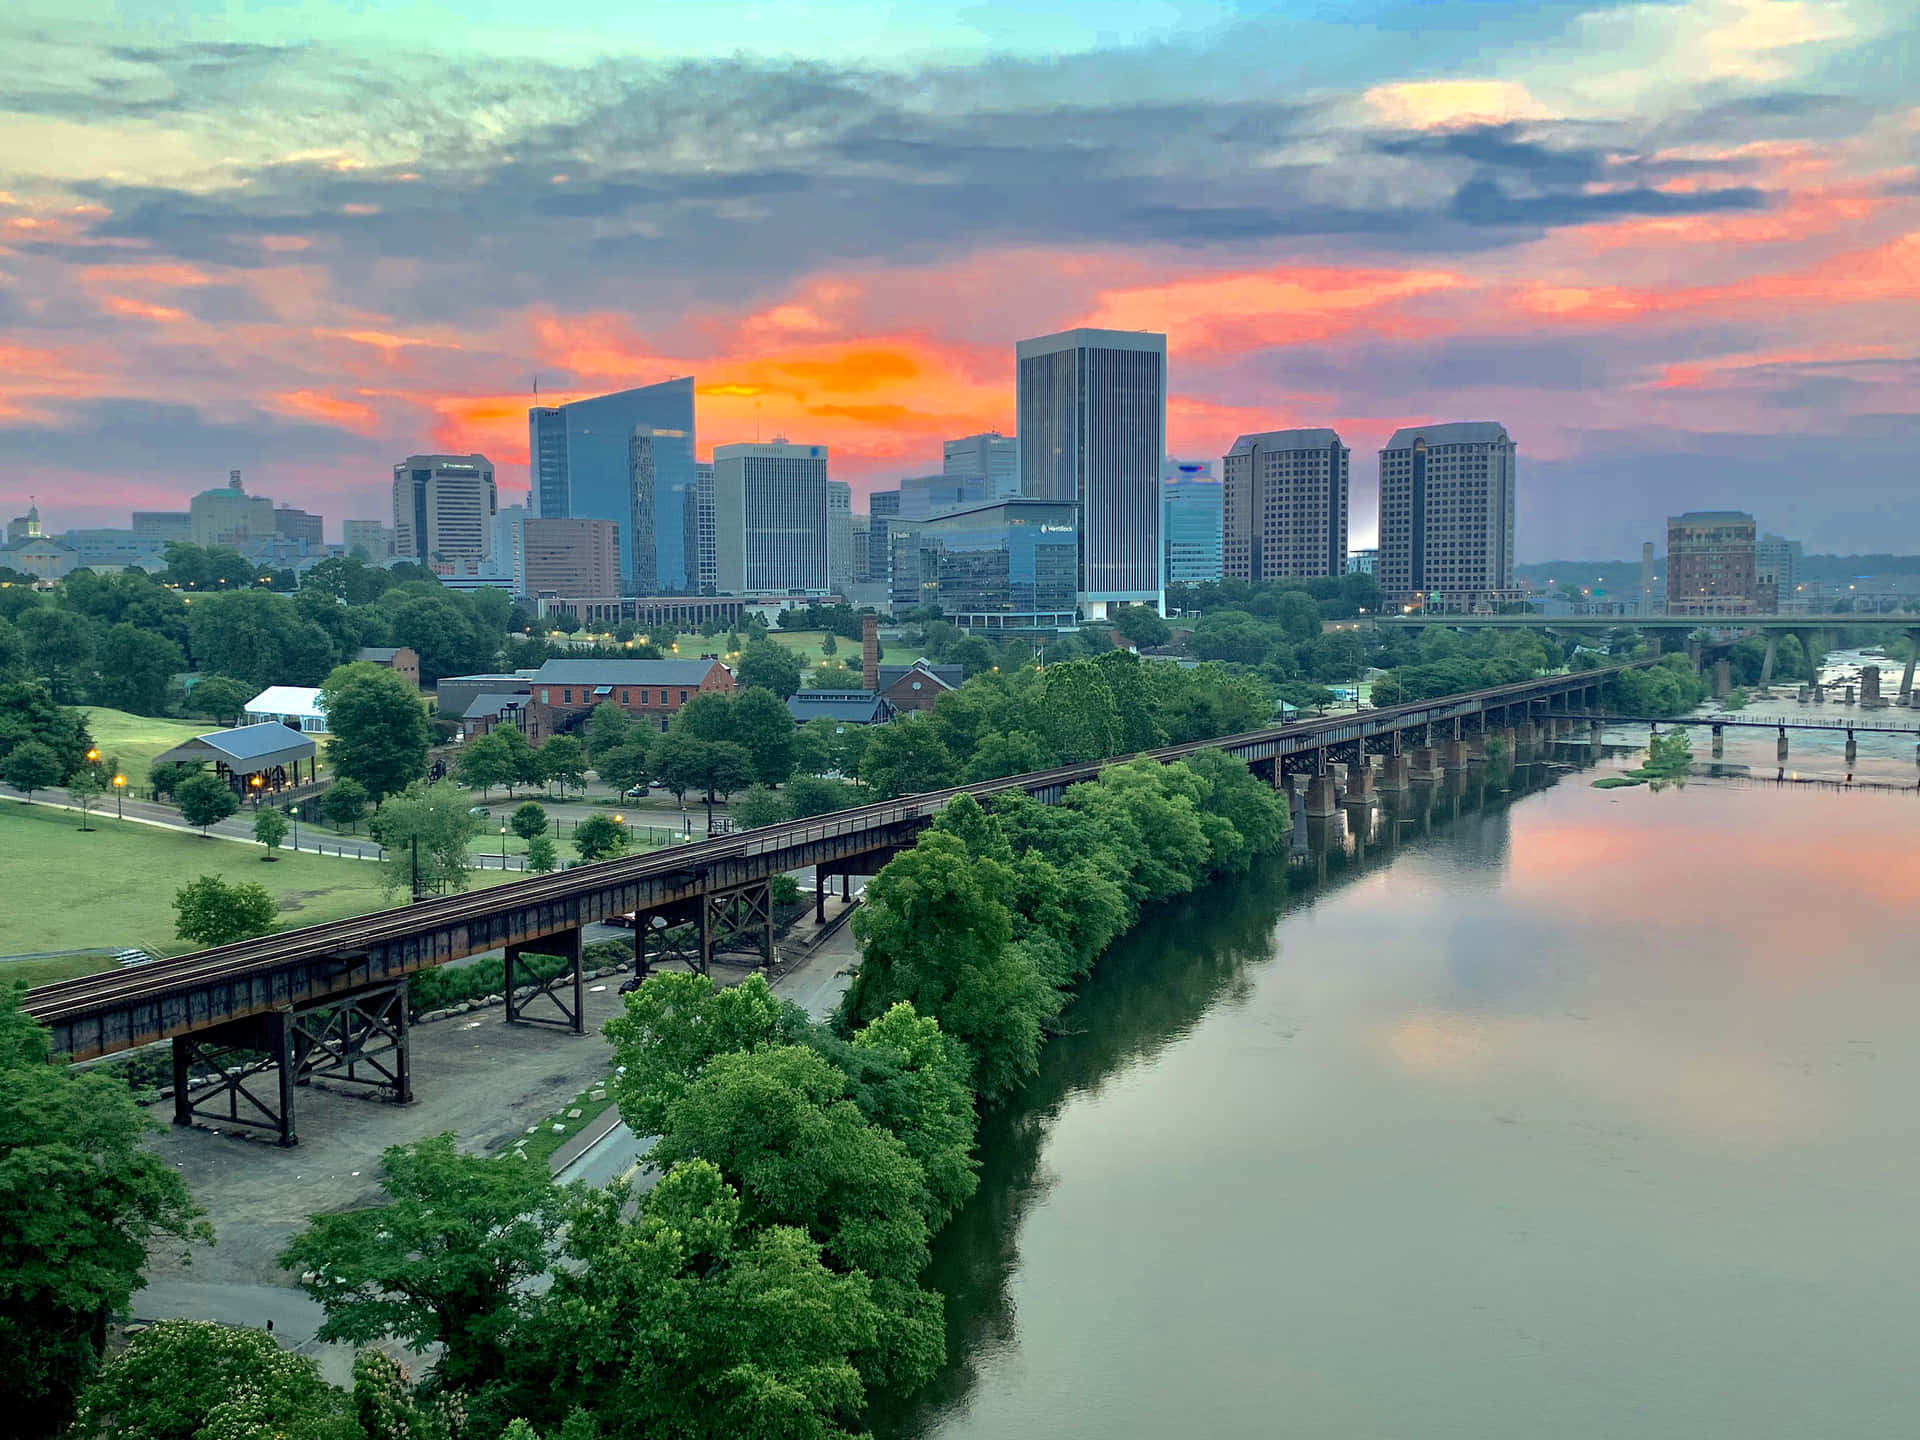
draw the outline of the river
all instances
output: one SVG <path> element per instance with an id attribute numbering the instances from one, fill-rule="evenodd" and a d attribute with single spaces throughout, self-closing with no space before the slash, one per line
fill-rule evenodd
<path id="1" fill-rule="evenodd" d="M 1729 776 L 1670 788 L 1592 789 L 1595 770 L 1473 771 L 1404 819 L 1299 827 L 1295 853 L 1248 880 L 1154 914 L 1111 953 L 1068 1010 L 1032 1087 L 984 1123 L 981 1193 L 939 1239 L 931 1281 L 949 1297 L 949 1369 L 910 1406 L 875 1417 L 886 1440 L 1226 1437 L 1525 1437 L 1877 1437 L 1909 1432 L 1920 1409 L 1920 1113 L 1919 796 L 1910 739 L 1871 747 L 1885 789 L 1774 784 L 1773 734 L 1729 741 Z M 1616 771 L 1641 734 L 1614 731 Z"/>

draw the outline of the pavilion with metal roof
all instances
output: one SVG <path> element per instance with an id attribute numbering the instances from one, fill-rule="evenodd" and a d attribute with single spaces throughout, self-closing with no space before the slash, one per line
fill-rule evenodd
<path id="1" fill-rule="evenodd" d="M 270 793 L 316 779 L 317 747 L 315 740 L 283 724 L 262 723 L 202 734 L 158 755 L 154 763 L 214 764 L 214 771 L 240 794 Z M 304 782 L 300 771 L 303 760 L 308 768 Z"/>

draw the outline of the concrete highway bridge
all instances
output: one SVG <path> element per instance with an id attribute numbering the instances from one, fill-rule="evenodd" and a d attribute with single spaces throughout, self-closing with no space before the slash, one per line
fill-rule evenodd
<path id="1" fill-rule="evenodd" d="M 633 917 L 637 974 L 657 960 L 679 958 L 704 972 L 719 955 L 746 952 L 762 964 L 772 961 L 772 877 L 813 866 L 820 905 L 833 876 L 873 875 L 959 793 L 985 798 L 1016 789 L 1051 804 L 1112 761 L 1069 766 L 881 802 L 271 935 L 123 970 L 47 985 L 27 993 L 24 1010 L 50 1028 L 53 1052 L 81 1061 L 171 1039 L 176 1123 L 259 1129 L 286 1146 L 295 1143 L 295 1090 L 312 1080 L 369 1088 L 403 1104 L 410 1099 L 407 977 L 427 967 L 505 949 L 507 1020 L 584 1033 L 583 927 L 615 917 Z M 1604 684 L 1627 667 L 1618 665 L 1146 752 L 1165 764 L 1207 748 L 1225 749 L 1280 789 L 1304 777 L 1306 814 L 1330 817 L 1340 804 L 1368 803 L 1375 788 L 1403 789 L 1484 757 L 1489 738 L 1513 747 L 1592 724 Z M 210 1067 L 217 1079 L 195 1091 L 192 1074 Z M 1335 765 L 1347 772 L 1345 792 L 1335 791 Z"/>
<path id="2" fill-rule="evenodd" d="M 1380 628 L 1539 629 L 1576 636 L 1602 635 L 1625 628 L 1656 635 L 1689 637 L 1688 652 L 1697 664 L 1711 666 L 1715 696 L 1724 697 L 1731 688 L 1728 658 L 1733 644 L 1750 634 L 1765 636 L 1766 649 L 1758 684 L 1764 688 L 1772 683 L 1779 638 L 1785 634 L 1797 635 L 1810 655 L 1822 634 L 1840 629 L 1883 625 L 1902 630 L 1913 645 L 1898 691 L 1898 704 L 1909 705 L 1913 701 L 1916 660 L 1920 658 L 1920 618 L 1910 615 L 1845 613 L 1766 615 L 1549 616 L 1545 615 L 1382 615 L 1373 622 Z M 1693 638 L 1696 631 L 1708 632 L 1703 638 Z"/>

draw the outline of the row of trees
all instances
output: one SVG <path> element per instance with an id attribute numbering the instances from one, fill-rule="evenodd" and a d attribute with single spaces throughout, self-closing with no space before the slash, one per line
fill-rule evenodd
<path id="1" fill-rule="evenodd" d="M 176 565 L 158 576 L 135 570 L 112 573 L 74 572 L 48 595 L 26 586 L 0 588 L 0 676 L 42 681 L 62 703 L 88 702 L 155 716 L 177 709 L 226 721 L 238 703 L 211 682 L 223 680 L 251 695 L 269 683 L 316 685 L 365 646 L 408 645 L 420 653 L 423 680 L 494 666 L 512 628 L 527 623 L 502 590 L 449 591 L 416 565 L 382 569 L 335 557 L 308 570 L 291 595 L 266 583 L 238 553 L 177 545 L 168 550 Z M 191 670 L 204 677 L 188 697 L 176 677 Z"/>

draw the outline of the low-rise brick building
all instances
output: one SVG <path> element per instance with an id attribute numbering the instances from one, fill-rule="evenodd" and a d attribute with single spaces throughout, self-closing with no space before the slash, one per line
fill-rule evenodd
<path id="1" fill-rule="evenodd" d="M 663 731 L 675 713 L 694 695 L 705 691 L 732 692 L 736 686 L 731 672 L 716 660 L 560 659 L 548 661 L 530 677 L 531 702 L 525 713 L 528 743 L 538 745 L 553 734 L 570 732 L 583 725 L 595 704 L 609 703 Z"/>

